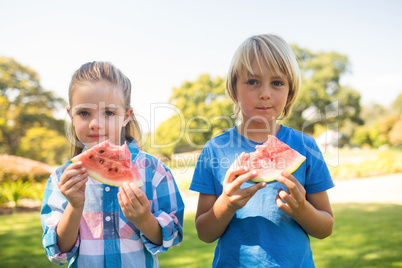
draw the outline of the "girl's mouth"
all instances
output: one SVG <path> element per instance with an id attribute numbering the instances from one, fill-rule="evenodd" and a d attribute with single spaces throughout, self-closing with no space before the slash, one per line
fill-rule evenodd
<path id="1" fill-rule="evenodd" d="M 93 134 L 92 135 L 88 135 L 89 138 L 94 139 L 100 139 L 104 137 L 105 137 L 105 135 Z"/>

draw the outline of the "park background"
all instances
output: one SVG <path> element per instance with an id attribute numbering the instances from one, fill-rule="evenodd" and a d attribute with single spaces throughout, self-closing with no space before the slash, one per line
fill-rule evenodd
<path id="1" fill-rule="evenodd" d="M 314 136 L 319 142 L 336 184 L 349 180 L 365 182 L 365 178 L 390 174 L 400 181 L 402 170 L 402 79 L 402 21 L 401 17 L 402 3 L 398 1 L 277 1 L 113 1 L 41 1 L 1 1 L 0 31 L 2 35 L 0 48 L 0 209 L 0 267 L 51 267 L 41 247 L 41 232 L 38 209 L 45 182 L 51 170 L 69 160 L 69 142 L 65 137 L 64 126 L 68 118 L 65 110 L 68 86 L 72 73 L 83 63 L 95 60 L 111 61 L 130 78 L 133 84 L 132 103 L 143 131 L 142 148 L 166 162 L 172 169 L 183 196 L 192 196 L 188 189 L 197 154 L 206 141 L 237 123 L 232 117 L 232 106 L 224 91 L 225 76 L 233 53 L 243 40 L 254 34 L 269 33 L 278 34 L 291 44 L 298 58 L 303 75 L 303 86 L 291 116 L 283 123 Z M 312 239 L 317 267 L 402 267 L 401 201 L 378 202 L 374 198 L 372 203 L 334 203 L 334 210 L 337 218 L 334 233 L 330 238 L 321 241 Z M 190 210 L 186 215 L 186 236 L 181 246 L 160 257 L 162 267 L 207 267 L 212 261 L 214 244 L 205 244 L 197 240 L 193 222 L 194 212 Z"/>

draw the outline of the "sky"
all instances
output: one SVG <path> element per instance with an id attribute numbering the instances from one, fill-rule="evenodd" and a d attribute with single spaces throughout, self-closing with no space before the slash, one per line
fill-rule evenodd
<path id="1" fill-rule="evenodd" d="M 42 87 L 67 100 L 68 85 L 74 71 L 84 63 L 95 60 L 110 61 L 125 73 L 132 82 L 132 105 L 145 133 L 154 131 L 158 124 L 175 113 L 168 104 L 173 88 L 179 88 L 184 81 L 195 81 L 200 74 L 207 73 L 213 77 L 226 75 L 233 54 L 242 41 L 253 35 L 267 33 L 280 35 L 289 43 L 294 43 L 313 52 L 327 52 L 334 51 L 348 56 L 350 64 L 348 72 L 341 80 L 342 85 L 351 87 L 361 93 L 363 105 L 373 102 L 386 106 L 390 105 L 402 91 L 402 2 L 398 0 L 348 0 L 326 1 L 313 0 L 301 1 L 286 0 L 282 1 L 258 0 L 204 0 L 200 1 L 170 0 L 139 1 L 135 0 L 94 1 L 76 0 L 63 1 L 45 0 L 40 1 L 20 0 L 9 1 L 0 0 L 0 57 L 10 57 L 36 71 L 39 75 Z M 64 119 L 67 115 L 64 110 L 57 115 Z"/>

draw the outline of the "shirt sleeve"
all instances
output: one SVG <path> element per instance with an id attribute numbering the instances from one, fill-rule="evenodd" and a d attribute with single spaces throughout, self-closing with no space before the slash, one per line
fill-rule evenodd
<path id="1" fill-rule="evenodd" d="M 330 173 L 321 151 L 316 143 L 314 139 L 311 139 L 307 146 L 308 156 L 306 160 L 307 164 L 307 170 L 306 179 L 307 177 L 305 188 L 307 193 L 316 193 L 328 190 L 334 186 Z"/>
<path id="2" fill-rule="evenodd" d="M 184 205 L 181 195 L 173 177 L 169 169 L 161 163 L 159 163 L 156 171 L 152 180 L 154 183 L 152 203 L 152 213 L 156 218 L 162 230 L 162 236 L 163 240 L 162 245 L 155 245 L 141 233 L 141 238 L 148 251 L 153 255 L 165 252 L 170 248 L 180 245 L 183 238 L 183 227 Z"/>
<path id="3" fill-rule="evenodd" d="M 72 258 L 76 258 L 78 254 L 79 238 L 78 236 L 75 245 L 70 252 L 65 253 L 61 253 L 59 247 L 58 249 L 56 230 L 59 222 L 68 203 L 67 199 L 63 195 L 60 191 L 58 185 L 61 175 L 67 166 L 67 165 L 58 169 L 50 175 L 44 193 L 41 211 L 41 220 L 43 231 L 42 243 L 48 258 L 51 262 L 61 265 L 69 262 Z"/>

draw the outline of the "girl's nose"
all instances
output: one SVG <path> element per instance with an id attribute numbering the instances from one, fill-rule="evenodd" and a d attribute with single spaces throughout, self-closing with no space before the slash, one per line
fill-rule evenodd
<path id="1" fill-rule="evenodd" d="M 93 118 L 92 118 L 89 124 L 89 128 L 92 129 L 100 129 L 102 127 L 103 123 L 101 117 L 95 117 Z"/>

